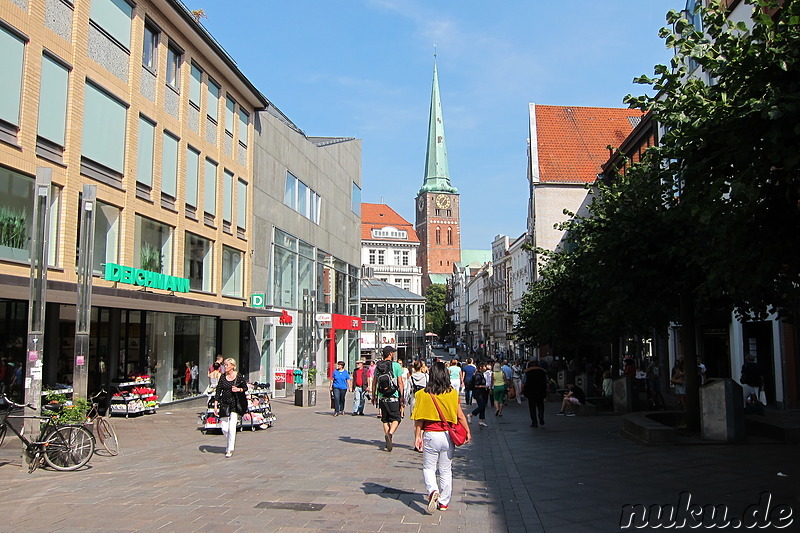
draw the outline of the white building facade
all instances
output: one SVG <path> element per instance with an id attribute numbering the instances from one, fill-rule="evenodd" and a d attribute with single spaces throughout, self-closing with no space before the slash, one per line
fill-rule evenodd
<path id="1" fill-rule="evenodd" d="M 361 265 L 375 279 L 389 283 L 399 288 L 418 295 L 422 295 L 422 269 L 417 264 L 417 258 L 420 242 L 412 225 L 386 204 L 374 204 L 362 203 L 362 226 Z"/>

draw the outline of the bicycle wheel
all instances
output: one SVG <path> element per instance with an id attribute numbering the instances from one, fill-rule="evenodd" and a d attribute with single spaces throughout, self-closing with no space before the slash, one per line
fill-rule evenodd
<path id="1" fill-rule="evenodd" d="M 56 470 L 63 471 L 75 470 L 85 465 L 89 460 L 94 452 L 94 443 L 91 433 L 82 426 L 63 426 L 57 428 L 46 436 L 44 447 L 44 456 L 46 464 Z"/>
<path id="2" fill-rule="evenodd" d="M 110 422 L 102 417 L 97 417 L 94 421 L 94 430 L 101 444 L 111 456 L 116 456 L 119 452 L 118 440 L 114 429 Z"/>

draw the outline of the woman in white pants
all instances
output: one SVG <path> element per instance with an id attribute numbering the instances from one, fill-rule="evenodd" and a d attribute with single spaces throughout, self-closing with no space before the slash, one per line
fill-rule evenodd
<path id="1" fill-rule="evenodd" d="M 245 378 L 236 371 L 236 361 L 230 357 L 224 361 L 225 372 L 220 376 L 216 390 L 214 408 L 215 415 L 219 417 L 222 431 L 226 438 L 226 458 L 231 457 L 235 447 L 235 442 L 238 420 L 247 411 L 247 401 L 246 396 L 247 384 Z"/>
<path id="2" fill-rule="evenodd" d="M 466 429 L 468 443 L 471 437 L 469 426 L 460 405 L 458 391 L 452 386 L 448 369 L 443 362 L 436 362 L 430 367 L 427 387 L 416 392 L 412 417 L 415 423 L 415 447 L 423 450 L 423 476 L 427 491 L 428 501 L 427 509 L 430 514 L 435 510 L 447 511 L 452 495 L 452 461 L 454 448 L 445 425 L 442 421 L 442 416 L 450 423 L 458 423 Z M 439 406 L 441 417 L 435 404 Z"/>

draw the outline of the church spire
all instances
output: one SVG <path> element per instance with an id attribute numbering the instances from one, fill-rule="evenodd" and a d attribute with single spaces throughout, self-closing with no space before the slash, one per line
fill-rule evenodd
<path id="1" fill-rule="evenodd" d="M 430 192 L 457 193 L 457 189 L 450 184 L 445 136 L 439 89 L 438 76 L 436 61 L 436 54 L 434 54 L 434 62 L 433 83 L 431 101 L 424 184 L 418 194 Z"/>

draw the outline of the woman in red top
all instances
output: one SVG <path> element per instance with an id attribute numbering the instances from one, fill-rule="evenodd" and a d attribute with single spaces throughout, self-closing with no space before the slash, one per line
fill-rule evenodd
<path id="1" fill-rule="evenodd" d="M 468 422 L 460 406 L 458 392 L 452 386 L 448 369 L 443 362 L 436 362 L 430 367 L 427 387 L 415 393 L 414 408 L 411 416 L 415 423 L 415 448 L 423 450 L 423 475 L 428 495 L 428 513 L 438 508 L 441 512 L 447 510 L 452 494 L 452 461 L 454 450 L 446 425 L 442 421 L 443 416 L 448 423 L 458 423 L 466 429 L 468 443 L 471 438 Z"/>

